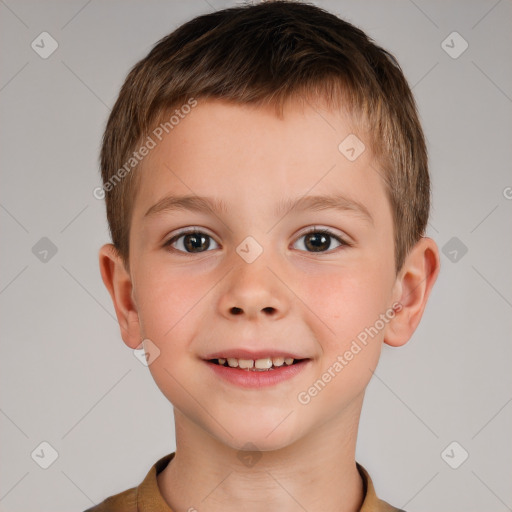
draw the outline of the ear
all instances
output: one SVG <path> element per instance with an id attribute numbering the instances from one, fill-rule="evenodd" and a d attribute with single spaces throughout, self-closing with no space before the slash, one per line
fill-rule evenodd
<path id="1" fill-rule="evenodd" d="M 102 279 L 111 296 L 114 306 L 121 331 L 121 335 L 126 345 L 134 350 L 139 347 L 141 343 L 140 324 L 138 314 L 132 296 L 132 283 L 130 275 L 126 270 L 121 257 L 113 244 L 105 244 L 100 248 L 99 255 L 99 263 Z"/>
<path id="2" fill-rule="evenodd" d="M 420 322 L 431 290 L 437 278 L 440 268 L 440 261 L 438 248 L 433 239 L 423 237 L 413 246 L 405 260 L 404 264 L 397 277 L 394 290 L 394 300 L 399 305 L 395 309 L 395 315 L 386 327 L 384 342 L 389 345 L 395 347 L 404 345 L 411 337 Z"/>

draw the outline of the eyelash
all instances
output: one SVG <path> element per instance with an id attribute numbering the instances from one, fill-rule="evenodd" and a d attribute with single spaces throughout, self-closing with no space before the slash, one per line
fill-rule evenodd
<path id="1" fill-rule="evenodd" d="M 323 234 L 337 241 L 340 245 L 336 248 L 325 251 L 300 251 L 303 252 L 307 252 L 311 254 L 328 254 L 342 247 L 349 247 L 353 245 L 343 238 L 329 230 L 324 228 L 314 228 L 314 227 L 301 234 L 297 240 L 299 240 L 310 234 Z M 210 238 L 213 239 L 210 235 L 198 229 L 192 229 L 183 231 L 177 234 L 164 243 L 163 247 L 174 251 L 175 252 L 188 255 L 201 254 L 209 251 L 208 250 L 196 253 L 184 251 L 172 247 L 172 244 L 181 238 L 188 235 L 205 235 Z"/>

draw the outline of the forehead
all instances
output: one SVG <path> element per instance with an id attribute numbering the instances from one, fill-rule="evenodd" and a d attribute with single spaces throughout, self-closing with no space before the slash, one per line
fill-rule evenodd
<path id="1" fill-rule="evenodd" d="M 134 214 L 141 217 L 167 195 L 209 196 L 217 199 L 225 205 L 240 204 L 248 208 L 264 201 L 275 212 L 282 210 L 285 202 L 301 196 L 331 193 L 340 193 L 369 208 L 380 206 L 376 196 L 384 197 L 383 183 L 364 135 L 358 132 L 348 116 L 344 112 L 331 110 L 324 106 L 291 101 L 285 105 L 282 117 L 278 117 L 273 106 L 240 105 L 220 100 L 201 101 L 185 115 L 163 130 L 160 138 L 152 134 L 155 146 L 142 162 L 140 186 L 137 192 Z"/>

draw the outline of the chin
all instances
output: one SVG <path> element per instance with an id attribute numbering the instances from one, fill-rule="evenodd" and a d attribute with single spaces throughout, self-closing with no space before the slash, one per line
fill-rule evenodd
<path id="1" fill-rule="evenodd" d="M 271 452 L 281 450 L 289 447 L 292 443 L 289 438 L 277 438 L 270 440 L 266 436 L 266 434 L 261 434 L 258 436 L 248 435 L 234 438 L 224 439 L 220 440 L 238 452 Z"/>
<path id="2" fill-rule="evenodd" d="M 254 422 L 247 418 L 242 422 L 236 421 L 232 423 L 224 423 L 223 425 L 231 435 L 231 437 L 225 430 L 215 427 L 215 433 L 212 433 L 219 441 L 235 450 L 246 451 L 255 451 L 264 452 L 280 450 L 289 446 L 299 439 L 302 433 L 292 421 L 288 422 L 290 417 L 283 421 L 283 413 L 279 418 L 268 421 L 261 421 L 261 418 L 256 418 Z"/>

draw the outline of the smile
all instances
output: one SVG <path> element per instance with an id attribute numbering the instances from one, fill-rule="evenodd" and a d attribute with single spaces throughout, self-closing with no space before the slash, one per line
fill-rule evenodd
<path id="1" fill-rule="evenodd" d="M 215 375 L 223 381 L 235 386 L 245 388 L 261 388 L 275 386 L 296 376 L 312 363 L 312 359 L 297 359 L 278 357 L 272 358 L 260 358 L 252 360 L 248 359 L 220 358 L 205 360 L 205 362 Z"/>
<path id="2" fill-rule="evenodd" d="M 287 357 L 267 357 L 253 360 L 251 359 L 223 358 L 212 359 L 211 362 L 218 365 L 226 367 L 243 369 L 249 371 L 271 371 L 284 366 L 290 366 L 300 361 L 302 361 Z"/>

